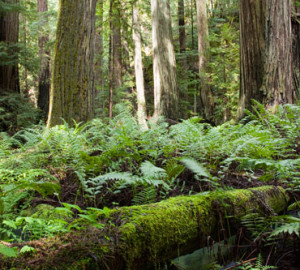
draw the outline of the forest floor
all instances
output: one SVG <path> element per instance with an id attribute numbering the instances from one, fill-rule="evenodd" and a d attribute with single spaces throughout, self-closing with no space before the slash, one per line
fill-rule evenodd
<path id="1" fill-rule="evenodd" d="M 0 133 L 0 184 L 1 190 L 0 209 L 2 213 L 0 231 L 1 240 L 8 242 L 22 242 L 24 235 L 31 240 L 39 239 L 68 231 L 69 226 L 62 222 L 54 228 L 53 223 L 46 218 L 36 217 L 26 218 L 29 209 L 33 209 L 41 204 L 47 204 L 71 212 L 74 218 L 79 218 L 81 211 L 88 211 L 89 208 L 100 209 L 153 203 L 180 195 L 189 195 L 217 190 L 245 189 L 267 185 L 281 186 L 291 195 L 292 204 L 284 215 L 276 216 L 259 216 L 245 217 L 241 225 L 244 240 L 248 239 L 249 254 L 242 257 L 251 258 L 262 254 L 264 262 L 282 269 L 290 269 L 298 264 L 300 221 L 298 213 L 300 196 L 300 106 L 288 105 L 282 108 L 274 115 L 269 113 L 258 104 L 255 112 L 239 123 L 228 123 L 215 127 L 202 122 L 200 118 L 192 118 L 170 127 L 166 122 L 149 123 L 149 130 L 141 131 L 134 118 L 125 110 L 108 123 L 98 119 L 84 125 L 77 124 L 73 126 L 63 125 L 49 129 L 39 126 L 23 129 L 11 136 L 5 133 Z"/>

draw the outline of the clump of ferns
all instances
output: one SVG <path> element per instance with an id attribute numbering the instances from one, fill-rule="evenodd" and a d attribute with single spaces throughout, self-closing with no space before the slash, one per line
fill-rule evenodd
<path id="1" fill-rule="evenodd" d="M 132 204 L 143 204 L 157 201 L 158 198 L 163 199 L 168 196 L 169 192 L 182 186 L 184 189 L 185 182 L 180 180 L 179 177 L 186 168 L 194 173 L 195 181 L 201 182 L 203 181 L 209 184 L 213 188 L 218 187 L 217 179 L 213 177 L 205 167 L 205 166 L 193 159 L 187 157 L 185 158 L 175 158 L 167 162 L 163 168 L 159 167 L 148 161 L 142 162 L 138 170 L 135 174 L 128 172 L 109 172 L 90 179 L 85 181 L 86 191 L 94 201 L 96 206 L 99 200 L 98 198 L 109 191 L 117 194 L 128 188 L 132 189 L 133 197 Z"/>
<path id="2" fill-rule="evenodd" d="M 287 210 L 289 214 L 285 215 L 271 215 L 267 217 L 262 215 L 258 213 L 252 213 L 248 214 L 243 217 L 241 222 L 242 224 L 250 234 L 252 240 L 252 245 L 256 246 L 256 250 L 262 248 L 262 246 L 271 246 L 269 258 L 273 252 L 281 249 L 285 251 L 284 255 L 285 255 L 291 252 L 295 252 L 295 244 L 299 243 L 300 231 L 300 202 L 295 202 L 289 206 Z M 275 263 L 278 264 L 279 260 Z"/>

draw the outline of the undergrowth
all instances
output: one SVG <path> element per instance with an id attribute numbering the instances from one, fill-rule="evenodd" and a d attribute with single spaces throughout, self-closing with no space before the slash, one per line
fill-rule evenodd
<path id="1" fill-rule="evenodd" d="M 85 124 L 77 123 L 60 125 L 52 128 L 37 126 L 20 130 L 11 136 L 4 132 L 0 133 L 0 186 L 1 192 L 0 209 L 3 216 L 1 230 L 7 234 L 16 226 L 29 221 L 21 216 L 21 210 L 30 207 L 31 202 L 42 196 L 49 200 L 59 206 L 63 203 L 75 204 L 81 200 L 81 210 L 90 207 L 104 208 L 104 206 L 141 204 L 155 202 L 168 197 L 183 194 L 191 194 L 203 191 L 225 188 L 249 187 L 262 184 L 280 184 L 293 191 L 299 191 L 300 187 L 299 177 L 300 159 L 300 107 L 296 105 L 287 105 L 278 108 L 277 114 L 268 113 L 261 104 L 254 103 L 254 113 L 249 112 L 247 117 L 238 124 L 230 122 L 214 127 L 206 123 L 201 123 L 199 118 L 195 117 L 172 126 L 162 121 L 155 123 L 149 122 L 149 130 L 142 130 L 129 112 L 125 110 L 108 122 L 98 119 Z M 71 182 L 74 186 L 74 192 L 68 189 Z M 18 195 L 13 198 L 10 194 L 13 190 Z M 281 231 L 290 230 L 285 226 Z"/>

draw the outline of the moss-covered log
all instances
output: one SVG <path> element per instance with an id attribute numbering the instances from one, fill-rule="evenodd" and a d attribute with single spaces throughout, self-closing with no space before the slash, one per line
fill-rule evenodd
<path id="1" fill-rule="evenodd" d="M 247 213 L 254 211 L 269 215 L 280 212 L 287 206 L 288 198 L 283 189 L 271 186 L 244 190 L 218 191 L 199 195 L 175 197 L 155 204 L 127 207 L 107 211 L 106 216 L 101 218 L 99 222 L 105 223 L 104 230 L 99 230 L 94 228 L 53 238 L 26 243 L 36 249 L 36 253 L 5 262 L 0 262 L 0 268 L 16 266 L 17 268 L 27 266 L 31 269 L 141 269 L 147 269 L 178 256 L 194 250 L 206 244 L 208 236 L 216 236 L 223 228 L 222 223 L 227 231 L 229 225 L 231 230 L 238 227 L 240 218 Z"/>

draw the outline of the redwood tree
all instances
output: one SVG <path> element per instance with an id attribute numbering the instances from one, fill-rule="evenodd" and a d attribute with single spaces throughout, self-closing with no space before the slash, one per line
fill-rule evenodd
<path id="1" fill-rule="evenodd" d="M 295 86 L 298 91 L 297 90 L 296 96 L 298 100 L 300 97 L 300 3 L 298 0 L 294 0 L 294 4 L 292 12 L 292 22 L 293 42 L 293 66 Z"/>
<path id="2" fill-rule="evenodd" d="M 171 26 L 170 5 L 169 0 L 151 0 L 152 22 L 152 31 L 153 53 L 153 66 L 154 88 L 154 117 L 163 116 L 170 119 L 176 120 L 178 117 L 178 95 L 179 97 L 176 70 L 176 64 Z"/>
<path id="3" fill-rule="evenodd" d="M 19 35 L 19 14 L 17 10 L 16 11 L 16 6 L 19 2 L 19 0 L 3 0 L 4 4 L 11 4 L 10 10 L 4 12 L 0 9 L 0 42 L 3 51 L 0 57 L 0 94 L 6 93 L 7 91 L 18 92 L 20 91 L 19 83 L 18 60 L 18 55 L 16 52 Z"/>
<path id="4" fill-rule="evenodd" d="M 45 29 L 42 27 L 40 27 L 39 32 L 38 42 L 39 46 L 40 64 L 39 75 L 39 82 L 38 103 L 38 107 L 42 110 L 44 118 L 46 119 L 48 114 L 49 108 L 49 103 L 50 81 L 50 51 L 46 46 L 49 41 L 49 37 L 47 33 L 45 33 Z M 39 18 L 42 26 L 46 25 L 47 19 L 45 15 L 44 15 L 48 10 L 47 0 L 37 0 L 37 10 L 39 14 Z"/>
<path id="5" fill-rule="evenodd" d="M 135 49 L 134 54 L 135 77 L 136 83 L 137 100 L 138 112 L 137 110 L 138 120 L 139 124 L 145 129 L 148 129 L 146 119 L 147 118 L 146 107 L 145 91 L 144 78 L 142 58 L 142 50 L 141 29 L 140 22 L 139 7 L 140 1 L 138 0 L 133 4 L 133 40 Z"/>
<path id="6" fill-rule="evenodd" d="M 207 82 L 207 78 L 206 74 L 207 70 L 208 54 L 209 45 L 208 36 L 209 32 L 208 27 L 206 0 L 196 0 L 197 10 L 197 18 L 198 40 L 199 66 L 200 84 L 200 93 L 201 113 L 203 117 L 207 120 L 213 121 L 214 107 L 214 101 L 213 96 L 210 85 Z"/>
<path id="7" fill-rule="evenodd" d="M 186 41 L 185 24 L 185 4 L 184 0 L 178 0 L 178 21 L 179 33 L 179 37 L 180 51 L 181 53 L 185 52 L 186 48 Z"/>
<path id="8" fill-rule="evenodd" d="M 239 116 L 243 115 L 244 109 L 251 109 L 251 99 L 255 99 L 264 104 L 268 108 L 274 110 L 278 104 L 292 103 L 296 100 L 296 89 L 293 77 L 293 56 L 292 49 L 293 39 L 291 23 L 292 0 L 278 1 L 280 0 L 267 0 L 263 1 L 259 0 L 244 0 L 240 2 L 240 23 L 241 35 L 240 39 L 241 45 L 241 80 L 239 110 Z"/>
<path id="9" fill-rule="evenodd" d="M 109 77 L 109 115 L 110 119 L 112 116 L 113 100 L 113 96 L 116 90 L 122 86 L 122 56 L 121 33 L 121 24 L 120 17 L 121 19 L 120 8 L 120 4 L 119 0 L 110 0 L 110 44 Z"/>
<path id="10" fill-rule="evenodd" d="M 60 0 L 58 22 L 54 58 L 54 64 L 52 78 L 50 98 L 50 104 L 48 122 L 48 126 L 53 126 L 62 123 L 62 117 L 67 123 L 72 123 L 73 118 L 77 122 L 91 119 L 93 112 L 94 74 L 93 75 L 94 57 L 95 16 L 96 0 Z"/>

